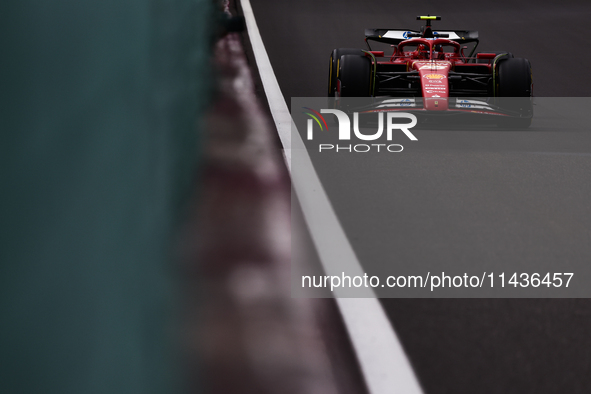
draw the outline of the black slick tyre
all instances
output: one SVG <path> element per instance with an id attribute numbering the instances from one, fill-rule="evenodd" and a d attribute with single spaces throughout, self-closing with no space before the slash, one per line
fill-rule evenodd
<path id="1" fill-rule="evenodd" d="M 369 97 L 370 95 L 371 79 L 371 62 L 368 57 L 359 55 L 343 55 L 340 59 L 340 67 L 338 80 L 340 84 L 340 93 L 341 97 Z"/>
<path id="2" fill-rule="evenodd" d="M 341 56 L 346 55 L 363 55 L 363 51 L 361 49 L 349 48 L 339 48 L 333 50 L 330 57 L 329 69 L 328 84 L 328 90 L 327 97 L 335 97 L 337 82 L 338 71 L 340 66 L 340 60 Z"/>
<path id="3" fill-rule="evenodd" d="M 500 126 L 505 127 L 528 128 L 531 124 L 531 119 L 533 116 L 533 100 L 532 102 L 533 91 L 531 65 L 527 59 L 519 58 L 509 58 L 500 62 L 497 66 L 497 72 L 496 91 L 497 101 L 501 107 L 515 113 L 516 117 L 507 118 L 498 123 Z"/>

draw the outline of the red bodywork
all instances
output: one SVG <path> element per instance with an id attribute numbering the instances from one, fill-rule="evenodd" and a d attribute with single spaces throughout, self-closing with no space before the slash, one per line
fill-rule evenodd
<path id="1" fill-rule="evenodd" d="M 407 71 L 418 71 L 424 102 L 423 110 L 432 111 L 448 111 L 448 98 L 450 94 L 449 77 L 449 72 L 454 71 L 456 66 L 469 67 L 487 67 L 490 73 L 491 63 L 497 54 L 491 53 L 478 53 L 476 59 L 487 59 L 487 63 L 473 63 L 474 59 L 466 58 L 463 53 L 460 44 L 454 41 L 442 38 L 413 38 L 402 42 L 395 48 L 393 54 L 388 61 L 380 61 L 376 59 L 384 57 L 384 51 L 367 51 L 367 55 L 379 64 L 388 64 L 405 65 Z"/>

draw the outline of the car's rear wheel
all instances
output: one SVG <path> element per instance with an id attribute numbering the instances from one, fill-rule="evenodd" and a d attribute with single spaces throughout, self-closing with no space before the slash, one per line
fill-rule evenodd
<path id="1" fill-rule="evenodd" d="M 363 51 L 361 49 L 349 48 L 339 48 L 333 50 L 330 57 L 329 71 L 328 86 L 328 97 L 334 97 L 337 89 L 337 76 L 340 65 L 340 60 L 341 56 L 346 55 L 363 55 Z"/>
<path id="2" fill-rule="evenodd" d="M 371 77 L 371 62 L 368 57 L 359 55 L 343 55 L 340 59 L 340 69 L 339 67 L 337 82 L 340 86 L 340 97 L 370 97 Z"/>
<path id="3" fill-rule="evenodd" d="M 512 127 L 525 128 L 530 126 L 533 115 L 533 100 L 532 102 L 533 90 L 531 64 L 527 59 L 519 58 L 511 58 L 502 61 L 498 64 L 497 69 L 496 94 L 499 105 L 504 108 L 516 114 L 517 117 L 506 118 L 499 124 L 504 127 Z"/>

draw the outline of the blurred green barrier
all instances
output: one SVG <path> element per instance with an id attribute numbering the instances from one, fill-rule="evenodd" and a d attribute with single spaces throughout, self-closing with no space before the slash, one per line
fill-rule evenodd
<path id="1" fill-rule="evenodd" d="M 211 17 L 214 3 L 208 0 L 132 0 L 46 1 L 25 0 L 3 2 L 0 6 L 0 303 L 0 393 L 170 393 L 178 389 L 172 348 L 174 281 L 169 249 L 183 199 L 187 196 L 198 159 L 198 120 L 208 98 Z"/>

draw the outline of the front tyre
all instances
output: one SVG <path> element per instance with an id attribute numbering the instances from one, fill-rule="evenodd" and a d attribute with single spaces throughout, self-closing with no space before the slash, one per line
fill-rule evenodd
<path id="1" fill-rule="evenodd" d="M 500 97 L 532 97 L 533 95 L 532 74 L 530 62 L 526 59 L 520 58 L 512 58 L 501 61 L 498 65 L 497 75 L 498 79 L 497 84 L 498 89 L 497 96 Z"/>
<path id="2" fill-rule="evenodd" d="M 337 90 L 337 81 L 340 65 L 340 60 L 341 56 L 346 55 L 363 55 L 363 51 L 361 49 L 351 48 L 339 48 L 333 50 L 330 57 L 329 69 L 328 84 L 328 90 L 327 97 L 334 97 Z"/>
<path id="3" fill-rule="evenodd" d="M 370 97 L 371 77 L 371 62 L 369 58 L 363 55 L 343 55 L 340 59 L 340 63 L 339 76 L 337 82 L 340 87 L 340 97 Z"/>
<path id="4" fill-rule="evenodd" d="M 504 127 L 509 127 L 526 128 L 530 126 L 533 115 L 533 89 L 531 65 L 527 59 L 519 58 L 511 58 L 502 61 L 498 64 L 497 69 L 496 95 L 498 98 L 498 103 L 505 109 L 514 113 L 517 117 L 508 118 L 503 120 L 500 125 Z"/>

